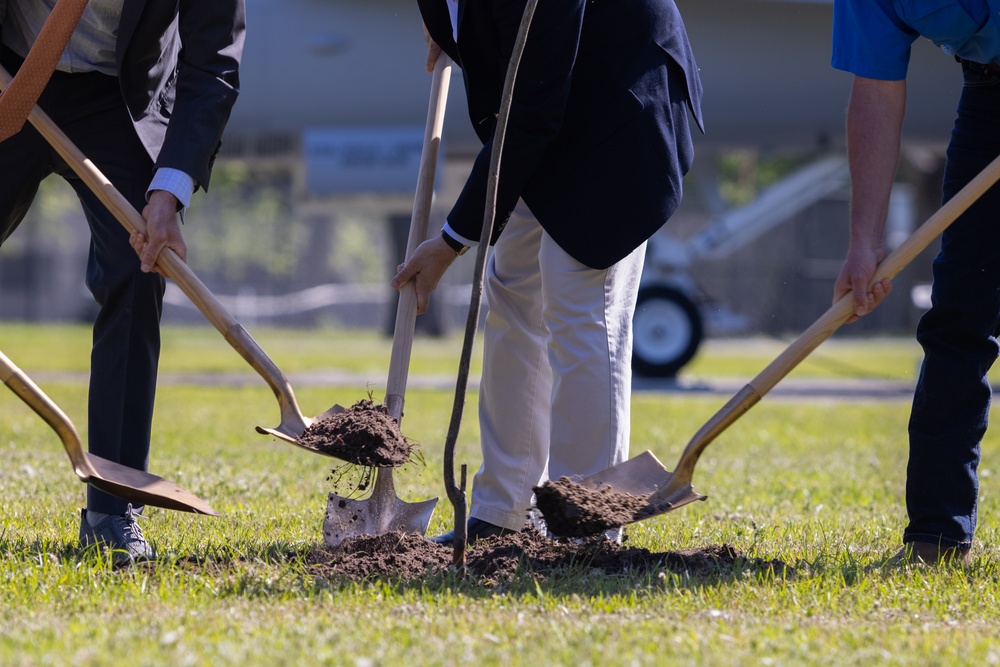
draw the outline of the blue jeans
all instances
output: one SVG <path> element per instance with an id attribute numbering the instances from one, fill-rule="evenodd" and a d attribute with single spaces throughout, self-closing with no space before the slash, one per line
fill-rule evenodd
<path id="1" fill-rule="evenodd" d="M 903 542 L 922 541 L 963 549 L 971 547 L 976 524 L 980 443 L 987 427 L 992 391 L 986 375 L 1000 352 L 997 337 L 1000 320 L 1000 187 L 993 186 L 943 233 L 941 249 L 933 264 L 932 306 L 919 321 L 917 338 L 925 354 L 914 397 L 909 425 L 910 455 L 907 469 L 906 500 L 909 522 L 904 532 Z M 948 150 L 943 189 L 944 201 L 949 200 L 1000 153 L 1000 73 L 966 69 L 964 86 Z"/>

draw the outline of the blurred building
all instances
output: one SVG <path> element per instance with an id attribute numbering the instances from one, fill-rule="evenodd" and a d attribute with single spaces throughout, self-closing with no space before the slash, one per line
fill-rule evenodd
<path id="1" fill-rule="evenodd" d="M 241 94 L 225 137 L 221 161 L 265 174 L 287 203 L 286 215 L 296 220 L 301 256 L 276 280 L 265 271 L 225 273 L 216 261 L 197 262 L 209 244 L 191 244 L 192 267 L 240 318 L 271 323 L 308 323 L 333 320 L 347 326 L 384 326 L 394 298 L 382 278 L 358 280 L 360 269 L 337 270 L 329 260 L 345 222 L 369 224 L 372 233 L 358 253 L 377 255 L 386 275 L 397 262 L 410 213 L 431 77 L 424 72 L 425 46 L 415 0 L 247 0 L 248 28 Z M 726 192 L 725 156 L 737 153 L 752 168 L 781 157 L 792 175 L 807 181 L 814 165 L 843 156 L 844 112 L 852 78 L 829 67 L 832 4 L 829 0 L 678 0 L 701 68 L 707 134 L 697 137 L 697 165 L 687 180 L 684 205 L 651 245 L 647 285 L 664 285 L 689 299 L 699 314 L 701 333 L 789 333 L 803 329 L 828 307 L 832 283 L 846 248 L 847 190 L 844 169 L 814 174 L 808 184 L 769 183 L 772 205 L 734 200 Z M 7 319 L 45 320 L 89 317 L 92 310 L 82 284 L 87 229 L 73 206 L 43 212 L 38 206 L 0 254 L 0 313 Z M 958 66 L 926 42 L 915 45 L 911 70 L 905 146 L 893 233 L 900 238 L 937 208 L 943 151 L 961 83 Z M 460 71 L 456 69 L 451 84 L 435 213 L 439 221 L 461 185 L 478 144 L 467 117 Z M 918 260 L 897 279 L 898 295 L 851 332 L 909 330 L 918 313 L 907 297 L 909 287 L 928 279 L 929 261 Z M 471 260 L 452 277 L 445 306 L 424 324 L 432 331 L 460 321 Z M 166 319 L 199 322 L 199 314 L 172 291 Z M 227 210 L 212 187 L 200 216 Z M 284 240 L 280 227 L 259 249 L 265 255 Z M 657 335 L 679 315 L 667 309 L 652 331 Z M 195 234 L 214 220 L 189 219 L 185 230 Z M 38 242 L 39 235 L 56 227 L 58 244 Z M 761 195 L 763 184 L 750 182 L 750 191 Z M 750 181 L 760 172 L 747 168 Z"/>

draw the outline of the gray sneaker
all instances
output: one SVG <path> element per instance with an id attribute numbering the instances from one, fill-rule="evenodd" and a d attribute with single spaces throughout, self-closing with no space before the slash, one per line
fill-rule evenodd
<path id="1" fill-rule="evenodd" d="M 115 564 L 123 564 L 146 560 L 151 560 L 154 556 L 153 551 L 143 534 L 137 520 L 144 517 L 129 504 L 124 515 L 109 515 L 95 526 L 90 526 L 87 516 L 87 509 L 82 509 L 79 540 L 81 548 L 97 544 L 112 551 L 112 557 Z"/>

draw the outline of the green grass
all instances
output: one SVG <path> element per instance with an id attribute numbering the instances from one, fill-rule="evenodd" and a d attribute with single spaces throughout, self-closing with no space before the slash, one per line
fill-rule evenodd
<path id="1" fill-rule="evenodd" d="M 383 381 L 390 354 L 389 338 L 377 332 L 330 329 L 311 331 L 254 326 L 250 334 L 286 374 L 330 368 L 346 372 L 372 375 L 374 382 Z M 811 378 L 848 377 L 913 380 L 920 357 L 920 348 L 913 339 L 885 338 L 866 340 L 863 345 L 850 339 L 833 339 L 826 342 L 790 373 L 790 377 Z M 34 371 L 85 371 L 89 368 L 90 325 L 51 325 L 44 327 L 5 323 L 0 328 L 2 349 L 19 367 Z M 215 329 L 208 327 L 164 327 L 161 372 L 226 372 L 249 371 L 248 366 Z M 693 361 L 683 369 L 682 376 L 743 378 L 750 379 L 778 355 L 791 341 L 765 337 L 706 341 Z M 444 339 L 416 335 L 410 373 L 453 373 L 457 366 L 463 333 L 456 331 Z M 471 370 L 478 372 L 478 353 Z M 477 340 L 476 352 L 480 350 L 481 340 Z"/>
<path id="2" fill-rule="evenodd" d="M 250 333 L 269 357 L 287 374 L 329 368 L 352 373 L 371 374 L 374 381 L 384 382 L 390 354 L 390 338 L 375 332 L 328 329 L 309 331 L 276 328 L 254 327 Z M 51 325 L 44 327 L 4 323 L 0 328 L 0 345 L 9 358 L 26 371 L 58 371 L 85 372 L 89 367 L 90 325 Z M 207 326 L 192 327 L 165 327 L 162 332 L 161 372 L 252 372 L 244 361 L 214 328 Z M 411 369 L 411 373 L 441 372 L 443 368 L 456 368 L 461 341 L 460 335 L 444 339 L 416 335 Z"/>
<path id="3" fill-rule="evenodd" d="M 694 486 L 710 499 L 629 527 L 629 544 L 660 551 L 729 544 L 753 557 L 788 564 L 788 571 L 752 566 L 701 578 L 671 572 L 593 577 L 578 572 L 536 581 L 529 574 L 496 590 L 451 578 L 416 582 L 380 581 L 349 583 L 314 578 L 300 556 L 319 542 L 332 461 L 255 434 L 253 426 L 278 422 L 277 403 L 263 382 L 237 387 L 164 384 L 159 388 L 151 470 L 199 494 L 223 514 L 215 519 L 150 508 L 145 531 L 164 557 L 154 565 L 115 571 L 102 557 L 75 549 L 83 487 L 73 474 L 55 434 L 10 392 L 0 393 L 0 662 L 5 665 L 462 665 L 984 665 L 1000 663 L 1000 573 L 997 438 L 990 433 L 985 441 L 976 558 L 971 569 L 865 569 L 897 548 L 902 525 L 907 402 L 766 399 L 715 441 L 699 462 Z M 389 343 L 378 334 L 265 330 L 253 334 L 286 373 L 323 369 L 349 370 L 367 379 L 356 387 L 296 386 L 304 413 L 356 401 L 384 383 Z M 412 465 L 396 474 L 397 491 L 406 501 L 441 496 L 429 533 L 449 528 L 451 511 L 441 483 L 441 450 L 450 417 L 452 390 L 409 389 L 402 431 L 421 445 L 427 467 Z M 633 452 L 649 448 L 671 469 L 686 441 L 725 401 L 725 397 L 643 391 L 633 397 Z M 909 340 L 829 341 L 796 375 L 911 379 L 920 353 Z M 28 373 L 86 370 L 90 335 L 85 327 L 1 326 L 0 349 Z M 170 328 L 165 332 L 162 371 L 250 372 L 213 329 Z M 685 373 L 750 378 L 783 349 L 785 343 L 764 340 L 735 344 L 711 341 Z M 460 339 L 417 339 L 412 372 L 454 377 Z M 54 377 L 40 384 L 85 434 L 86 388 L 76 377 Z M 470 393 L 456 457 L 473 470 L 479 465 L 474 393 Z"/>
<path id="4" fill-rule="evenodd" d="M 868 339 L 861 343 L 857 340 L 836 338 L 825 342 L 789 373 L 789 377 L 804 378 L 861 378 L 908 381 L 915 381 L 921 354 L 920 346 L 911 338 L 884 338 Z M 682 375 L 694 376 L 750 378 L 759 372 L 789 345 L 793 339 L 781 340 L 774 338 L 759 337 L 739 340 L 708 340 L 692 362 L 683 368 Z"/>

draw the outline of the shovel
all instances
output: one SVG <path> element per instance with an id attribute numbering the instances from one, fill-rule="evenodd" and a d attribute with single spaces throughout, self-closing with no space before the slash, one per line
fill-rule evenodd
<path id="1" fill-rule="evenodd" d="M 182 511 L 218 516 L 217 512 L 201 499 L 182 488 L 158 476 L 122 465 L 88 453 L 83 450 L 79 436 L 74 426 L 62 410 L 19 368 L 0 351 L 0 379 L 23 401 L 47 423 L 53 428 L 61 440 L 77 475 L 81 481 L 109 493 L 139 505 L 149 505 Z"/>
<path id="2" fill-rule="evenodd" d="M 230 344 L 268 384 L 279 402 L 281 421 L 277 427 L 271 428 L 256 427 L 259 433 L 271 435 L 319 454 L 325 453 L 297 441 L 308 426 L 317 421 L 329 418 L 341 411 L 341 407 L 336 405 L 314 418 L 303 417 L 289 382 L 280 370 L 250 335 L 224 307 L 181 259 L 170 248 L 165 248 L 158 257 L 157 264 L 180 288 Z M 136 229 L 145 234 L 145 220 L 97 168 L 70 140 L 37 105 L 28 117 L 30 122 L 130 233 Z M 0 88 L 6 88 L 12 78 L 7 71 L 0 66 Z"/>
<path id="3" fill-rule="evenodd" d="M 674 472 L 669 471 L 648 451 L 641 455 L 578 481 L 591 489 L 609 485 L 613 491 L 637 495 L 650 495 L 647 506 L 636 514 L 633 521 L 660 515 L 706 497 L 693 490 L 692 481 L 695 466 L 701 454 L 712 441 L 745 413 L 806 357 L 853 315 L 852 297 L 849 292 L 835 303 L 761 372 L 735 395 L 695 434 L 682 453 Z M 923 224 L 878 266 L 872 284 L 896 275 L 925 249 L 956 219 L 1000 178 L 1000 157 L 998 157 Z"/>
<path id="4" fill-rule="evenodd" d="M 406 503 L 395 495 L 392 468 L 378 468 L 371 496 L 360 500 L 330 494 L 323 527 L 324 540 L 327 545 L 337 548 L 344 540 L 364 535 L 377 535 L 389 532 L 425 533 L 437 502 L 436 498 L 415 503 Z M 442 54 L 435 64 L 416 189 L 405 256 L 410 257 L 418 245 L 426 239 L 445 110 L 451 74 L 451 60 Z M 412 280 L 399 291 L 385 401 L 390 417 L 401 423 L 416 318 L 416 291 Z"/>

